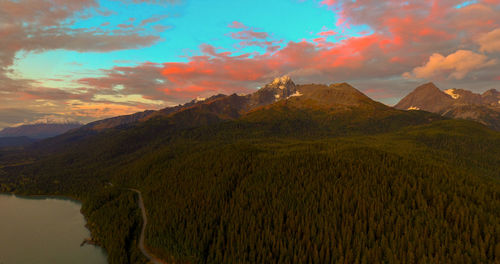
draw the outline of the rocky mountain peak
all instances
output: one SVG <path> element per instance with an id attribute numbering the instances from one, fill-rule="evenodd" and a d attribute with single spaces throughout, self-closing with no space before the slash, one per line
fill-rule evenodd
<path id="1" fill-rule="evenodd" d="M 434 83 L 430 82 L 425 84 L 424 84 L 417 87 L 414 91 L 417 92 L 437 92 L 442 93 L 442 92 Z"/>
<path id="2" fill-rule="evenodd" d="M 287 85 L 294 84 L 290 77 L 286 75 L 283 76 L 279 77 L 276 77 L 270 85 L 277 87 L 280 89 L 285 89 Z"/>
<path id="3" fill-rule="evenodd" d="M 283 99 L 288 97 L 296 92 L 296 86 L 289 76 L 285 75 L 280 77 L 275 78 L 272 82 L 268 84 L 263 88 L 260 90 L 270 90 L 274 92 L 276 96 L 275 96 L 277 100 Z"/>
<path id="4" fill-rule="evenodd" d="M 256 92 L 250 95 L 250 104 L 249 104 L 251 108 L 258 106 L 265 105 L 278 101 L 285 99 L 297 93 L 297 87 L 290 77 L 285 75 L 280 77 L 275 78 L 274 80 L 263 87 Z"/>
<path id="5" fill-rule="evenodd" d="M 455 89 L 448 89 L 444 91 L 444 92 L 454 99 L 456 99 L 460 98 L 460 94 L 456 92 L 458 91 Z"/>
<path id="6" fill-rule="evenodd" d="M 495 89 L 490 89 L 482 94 L 481 97 L 484 104 L 493 105 L 500 105 L 500 92 Z"/>
<path id="7" fill-rule="evenodd" d="M 500 96 L 500 92 L 495 89 L 491 89 L 486 91 L 481 95 L 484 96 Z"/>
<path id="8" fill-rule="evenodd" d="M 413 91 L 405 97 L 394 107 L 398 109 L 409 110 L 417 109 L 432 112 L 439 112 L 446 108 L 453 103 L 454 99 L 449 93 L 455 94 L 456 91 L 454 90 L 446 92 L 441 91 L 434 83 L 430 82 L 422 85 L 418 87 Z"/>
<path id="9" fill-rule="evenodd" d="M 440 114 L 447 117 L 473 120 L 489 126 L 494 129 L 500 130 L 500 93 L 493 89 L 487 91 L 482 94 L 471 92 L 473 91 L 462 89 L 450 89 L 442 91 L 433 84 L 429 83 L 418 87 L 412 92 L 402 99 L 394 108 L 406 110 L 423 110 Z"/>

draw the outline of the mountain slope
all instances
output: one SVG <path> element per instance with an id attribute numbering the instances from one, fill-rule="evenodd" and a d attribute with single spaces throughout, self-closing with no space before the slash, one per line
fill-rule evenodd
<path id="1" fill-rule="evenodd" d="M 453 104 L 453 99 L 448 95 L 442 91 L 432 83 L 428 83 L 418 87 L 413 91 L 405 97 L 397 104 L 396 103 L 395 108 L 405 110 L 423 110 L 436 113 L 439 113 Z"/>
<path id="2" fill-rule="evenodd" d="M 174 109 L 170 108 L 151 112 L 145 117 L 120 126 L 111 126 L 105 129 L 95 129 L 97 122 L 57 137 L 39 143 L 34 146 L 41 151 L 60 151 L 64 148 L 73 149 L 67 146 L 86 144 L 100 149 L 102 145 L 108 145 L 116 141 L 115 151 L 123 151 L 141 147 L 145 142 L 162 140 L 176 134 L 180 130 L 195 128 L 201 126 L 208 126 L 235 120 L 241 128 L 250 126 L 262 133 L 270 135 L 278 130 L 282 133 L 290 133 L 297 136 L 311 133 L 336 135 L 352 133 L 362 133 L 367 134 L 393 130 L 406 126 L 428 123 L 440 119 L 439 116 L 421 112 L 409 113 L 405 111 L 400 111 L 374 101 L 353 87 L 345 83 L 328 85 L 311 84 L 307 85 L 295 85 L 288 77 L 281 77 L 250 95 L 218 95 L 203 101 L 192 102 Z M 245 136 L 249 131 L 237 129 Z M 108 123 L 114 119 L 107 119 L 104 123 Z M 254 123 L 259 123 L 259 127 L 253 127 Z M 130 143 L 123 144 L 119 141 L 126 141 Z M 117 117 L 120 121 L 126 117 Z"/>
<path id="3" fill-rule="evenodd" d="M 0 137 L 0 148 L 5 147 L 15 147 L 26 146 L 36 141 L 36 140 L 23 136 L 19 136 L 21 137 Z"/>
<path id="4" fill-rule="evenodd" d="M 41 139 L 56 136 L 64 133 L 70 130 L 78 128 L 83 125 L 79 123 L 49 123 L 31 124 L 23 125 L 16 127 L 12 127 L 4 128 L 0 133 L 0 137 L 23 137 L 21 136 L 37 139 Z"/>
<path id="5" fill-rule="evenodd" d="M 500 93 L 494 89 L 486 91 L 482 94 L 476 94 L 470 91 L 459 89 L 451 89 L 444 91 L 439 90 L 434 84 L 430 83 L 418 87 L 412 92 L 402 99 L 399 103 L 395 105 L 395 108 L 405 110 L 422 110 L 440 114 L 446 117 L 474 120 L 497 130 L 500 130 Z"/>
<path id="6" fill-rule="evenodd" d="M 109 250 L 110 263 L 133 263 L 121 249 L 128 244 L 107 238 L 125 237 L 141 226 L 132 217 L 138 204 L 123 188 L 135 187 L 141 190 L 148 213 L 147 247 L 156 255 L 169 262 L 194 263 L 299 263 L 311 261 L 326 263 L 363 259 L 367 262 L 414 261 L 447 263 L 461 261 L 495 262 L 500 258 L 493 249 L 496 244 L 495 234 L 500 218 L 499 189 L 500 135 L 474 122 L 455 120 L 439 121 L 382 134 L 340 137 L 303 134 L 299 137 L 285 133 L 269 135 L 264 133 L 260 123 L 248 123 L 236 120 L 180 131 L 162 143 L 143 142 L 141 149 L 130 152 L 121 152 L 113 159 L 95 152 L 89 155 L 83 147 L 70 154 L 52 156 L 31 165 L 4 167 L 0 177 L 1 189 L 23 193 L 72 195 L 84 200 L 83 210 L 88 219 L 94 239 Z M 241 125 L 249 135 L 241 137 Z M 258 111 L 272 111 L 273 107 Z M 322 127 L 308 127 L 316 130 Z"/>
<path id="7" fill-rule="evenodd" d="M 500 134 L 478 123 L 462 120 L 450 120 L 429 112 L 398 110 L 373 101 L 348 84 L 322 85 L 296 85 L 282 78 L 254 97 L 236 95 L 216 97 L 166 114 L 156 113 L 145 120 L 100 130 L 76 130 L 42 142 L 26 151 L 25 156 L 0 156 L 0 191 L 30 194 L 52 194 L 73 196 L 83 201 L 82 211 L 86 215 L 93 239 L 108 251 L 109 263 L 142 263 L 136 247 L 141 221 L 136 199 L 127 188 L 141 190 L 148 215 L 146 245 L 153 254 L 171 263 L 368 263 L 401 262 L 443 263 L 498 262 L 496 231 L 500 222 Z M 58 146 L 57 151 L 46 151 L 51 146 Z"/>

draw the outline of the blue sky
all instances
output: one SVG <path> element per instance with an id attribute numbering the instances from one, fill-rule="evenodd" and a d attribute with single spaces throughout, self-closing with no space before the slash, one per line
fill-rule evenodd
<path id="1" fill-rule="evenodd" d="M 184 56 L 198 53 L 200 44 L 209 43 L 215 47 L 230 48 L 239 42 L 226 35 L 236 30 L 227 27 L 234 21 L 238 21 L 258 31 L 271 32 L 274 38 L 281 39 L 285 42 L 316 38 L 318 32 L 328 30 L 337 30 L 336 25 L 337 20 L 336 16 L 326 5 L 322 5 L 317 1 L 273 0 L 233 1 L 229 0 L 211 1 L 189 1 L 171 5 L 139 4 L 126 4 L 116 1 L 108 1 L 100 0 L 100 6 L 105 10 L 112 10 L 112 14 L 108 16 L 99 15 L 76 22 L 71 28 L 96 28 L 118 29 L 119 24 L 132 25 L 139 25 L 143 20 L 155 17 L 164 17 L 160 21 L 151 24 L 149 28 L 160 25 L 168 28 L 160 34 L 162 40 L 150 47 L 101 53 L 95 52 L 79 52 L 64 50 L 56 50 L 40 52 L 19 53 L 14 68 L 22 76 L 26 78 L 44 78 L 48 76 L 64 75 L 77 73 L 86 76 L 90 74 L 100 74 L 95 70 L 110 68 L 116 65 L 128 65 L 141 63 L 146 61 L 160 63 L 168 61 L 180 62 L 189 60 Z M 350 28 L 348 34 L 353 35 L 368 28 L 364 26 Z M 263 51 L 256 46 L 242 50 L 242 52 Z"/>

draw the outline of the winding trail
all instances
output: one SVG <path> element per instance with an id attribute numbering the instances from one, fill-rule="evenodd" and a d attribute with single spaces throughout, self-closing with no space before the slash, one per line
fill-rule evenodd
<path id="1" fill-rule="evenodd" d="M 147 224 L 147 217 L 145 207 L 143 202 L 142 195 L 140 191 L 136 189 L 135 189 L 130 188 L 126 190 L 129 190 L 137 193 L 139 198 L 138 202 L 142 213 L 143 220 L 143 224 L 141 230 L 140 238 L 139 243 L 139 248 L 143 254 L 149 261 L 150 263 L 159 264 L 166 264 L 163 261 L 153 255 L 153 254 L 149 253 L 145 246 L 144 242 L 145 240 L 145 232 Z"/>

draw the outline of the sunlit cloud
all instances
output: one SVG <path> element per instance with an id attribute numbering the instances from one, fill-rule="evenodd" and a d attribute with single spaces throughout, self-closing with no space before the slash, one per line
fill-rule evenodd
<path id="1" fill-rule="evenodd" d="M 458 50 L 458 51 L 447 56 L 446 57 L 440 54 L 436 53 L 431 56 L 424 66 L 417 67 L 410 73 L 404 73 L 404 77 L 415 78 L 422 78 L 424 79 L 442 75 L 448 75 L 449 78 L 462 79 L 470 72 L 476 70 L 486 67 L 492 66 L 497 64 L 496 59 L 490 59 L 486 56 L 482 54 L 478 54 L 467 50 Z"/>
<path id="2" fill-rule="evenodd" d="M 124 0 L 105 2 L 94 0 L 72 1 L 28 0 L 7 0 L 0 3 L 0 113 L 12 109 L 30 108 L 29 112 L 23 112 L 21 122 L 30 114 L 37 117 L 53 114 L 75 118 L 85 121 L 148 109 L 157 109 L 186 102 L 199 96 L 206 97 L 214 94 L 251 93 L 278 75 L 288 74 L 298 83 L 351 82 L 370 96 L 391 103 L 419 81 L 439 81 L 446 86 L 473 88 L 466 85 L 483 88 L 497 88 L 500 56 L 500 0 L 461 1 L 447 0 L 438 1 L 356 0 L 290 1 L 279 2 L 283 9 L 272 15 L 278 25 L 271 30 L 265 24 L 259 23 L 265 10 L 260 10 L 258 16 L 233 17 L 229 9 L 235 2 L 223 0 L 217 7 L 228 5 L 227 17 L 211 17 L 217 23 L 205 23 L 193 15 L 188 22 L 190 30 L 179 31 L 175 21 L 189 16 L 182 7 L 175 13 L 157 12 L 138 17 L 134 15 L 120 15 L 114 8 L 119 5 L 131 10 L 138 7 L 157 9 L 167 6 L 182 6 L 182 1 L 168 0 Z M 15 62 L 24 59 L 22 55 L 42 54 L 62 50 L 82 54 L 114 54 L 108 65 L 73 59 L 65 62 L 66 72 L 48 73 L 47 65 L 28 65 Z M 280 27 L 286 28 L 287 6 L 309 4 L 331 16 L 331 21 L 313 27 L 294 38 L 280 32 Z M 178 56 L 170 59 L 160 59 L 161 55 L 173 47 Z M 137 50 L 129 56 L 114 57 L 115 52 Z M 30 78 L 27 73 L 30 67 L 40 68 L 36 76 Z M 215 27 L 208 38 L 200 33 L 206 27 Z M 315 18 L 312 14 L 307 24 L 314 25 Z M 0 125 L 15 122 L 0 120 Z M 248 3 L 239 3 L 243 9 Z"/>

